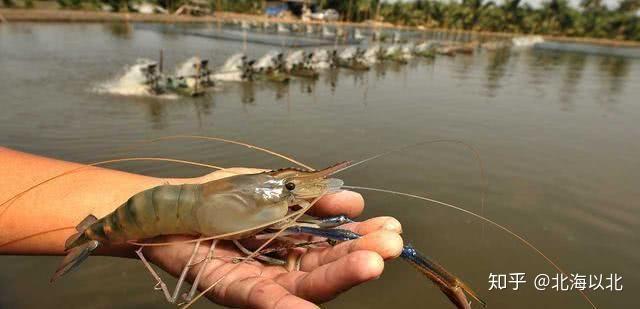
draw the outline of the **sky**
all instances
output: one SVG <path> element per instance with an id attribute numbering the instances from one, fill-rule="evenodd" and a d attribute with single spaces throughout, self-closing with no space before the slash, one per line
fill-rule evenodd
<path id="1" fill-rule="evenodd" d="M 528 3 L 534 7 L 538 7 L 544 2 L 549 0 L 523 0 L 523 3 Z M 603 0 L 603 3 L 609 7 L 609 8 L 613 8 L 617 7 L 620 0 Z M 571 4 L 575 7 L 579 6 L 580 0 L 569 0 L 570 4 Z M 406 2 L 412 0 L 386 0 L 386 2 L 394 2 L 401 1 Z M 501 0 L 493 0 L 498 3 L 504 2 Z M 444 0 L 442 1 L 446 1 L 448 0 Z"/>

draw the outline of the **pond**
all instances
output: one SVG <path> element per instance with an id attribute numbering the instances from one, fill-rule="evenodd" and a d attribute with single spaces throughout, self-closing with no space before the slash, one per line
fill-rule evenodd
<path id="1" fill-rule="evenodd" d="M 242 42 L 160 32 L 149 28 L 117 24 L 20 24 L 0 25 L 0 144 L 14 149 L 76 162 L 92 162 L 116 157 L 146 155 L 172 157 L 224 166 L 285 167 L 290 163 L 237 146 L 193 140 L 174 140 L 141 145 L 138 141 L 176 134 L 196 134 L 236 139 L 283 152 L 317 168 L 346 160 L 355 160 L 421 141 L 446 139 L 463 141 L 478 149 L 489 182 L 485 206 L 480 206 L 484 183 L 474 154 L 458 143 L 435 143 L 406 149 L 356 167 L 341 175 L 347 184 L 384 188 L 417 194 L 452 203 L 501 223 L 531 242 L 572 274 L 621 274 L 624 290 L 588 292 L 595 303 L 603 308 L 620 308 L 639 303 L 634 291 L 640 288 L 640 207 L 640 142 L 640 87 L 640 60 L 525 49 L 411 60 L 407 66 L 387 63 L 359 73 L 343 69 L 321 74 L 318 81 L 293 80 L 288 85 L 259 82 L 251 84 L 225 83 L 203 97 L 162 98 L 110 95 L 95 90 L 121 74 L 139 58 L 157 59 L 162 48 L 165 68 L 172 69 L 194 55 L 209 59 L 214 67 L 244 47 Z M 557 273 L 541 257 L 508 234 L 461 212 L 415 200 L 379 193 L 363 192 L 368 205 L 362 218 L 389 214 L 402 221 L 404 237 L 474 287 L 492 308 L 588 308 L 588 304 L 574 291 L 537 291 L 532 284 L 535 275 Z M 139 261 L 93 257 L 76 272 L 52 285 L 47 282 L 60 257 L 0 257 L 0 308 L 62 307 L 67 308 L 148 308 L 166 305 L 160 293 L 152 291 L 154 283 Z M 357 287 L 325 305 L 329 308 L 451 307 L 438 289 L 400 260 L 388 262 L 381 279 Z M 204 169 L 158 162 L 118 164 L 111 167 L 161 177 L 187 177 L 207 173 Z M 517 290 L 489 290 L 489 274 L 525 273 L 527 282 Z M 256 59 L 274 47 L 248 43 L 247 54 Z M 196 307 L 211 307 L 206 300 Z"/>

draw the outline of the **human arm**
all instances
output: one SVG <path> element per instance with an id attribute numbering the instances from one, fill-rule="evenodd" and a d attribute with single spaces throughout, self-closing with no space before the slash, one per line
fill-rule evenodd
<path id="1" fill-rule="evenodd" d="M 4 203 L 0 208 L 0 254 L 62 255 L 65 241 L 74 231 L 74 226 L 90 213 L 99 218 L 107 214 L 135 193 L 166 182 L 175 183 L 200 182 L 239 173 L 257 171 L 249 169 L 237 169 L 212 173 L 201 177 L 189 179 L 161 179 L 102 168 L 88 167 L 78 164 L 36 156 L 0 147 L 0 203 Z M 353 223 L 346 227 L 366 236 L 358 240 L 305 252 L 301 259 L 301 272 L 288 272 L 281 267 L 267 266 L 258 267 L 260 275 L 255 275 L 255 267 L 247 264 L 238 269 L 228 282 L 224 281 L 207 296 L 217 302 L 229 305 L 260 307 L 298 305 L 313 306 L 307 300 L 318 302 L 329 300 L 348 288 L 380 276 L 384 267 L 383 260 L 397 256 L 401 251 L 400 225 L 394 218 L 380 217 L 361 223 Z M 364 202 L 358 193 L 344 192 L 323 198 L 314 208 L 313 214 L 319 216 L 346 214 L 353 218 L 362 212 Z M 152 261 L 173 275 L 178 274 L 191 251 L 189 243 L 174 246 L 151 248 L 144 251 Z M 219 261 L 208 265 L 206 280 L 201 281 L 201 288 L 205 288 L 215 280 L 218 272 L 226 268 L 231 264 Z M 120 256 L 132 256 L 133 247 L 106 247 L 98 254 Z M 72 170 L 76 171 L 47 182 L 9 203 L 4 202 L 35 185 L 55 176 Z M 230 255 L 239 253 L 228 246 L 221 246 L 220 252 Z M 192 281 L 194 272 L 199 269 L 196 265 L 190 275 Z M 270 291 L 268 297 L 259 291 Z"/>

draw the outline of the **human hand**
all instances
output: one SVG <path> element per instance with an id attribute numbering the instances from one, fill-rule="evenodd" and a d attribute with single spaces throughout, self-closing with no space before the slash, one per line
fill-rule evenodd
<path id="1" fill-rule="evenodd" d="M 345 242 L 333 246 L 296 250 L 300 267 L 298 271 L 288 271 L 285 267 L 261 264 L 255 262 L 239 264 L 232 262 L 231 258 L 244 256 L 232 243 L 224 241 L 218 242 L 215 248 L 213 260 L 206 265 L 199 283 L 199 289 L 204 290 L 224 276 L 222 280 L 204 296 L 215 302 L 233 307 L 270 308 L 313 308 L 318 307 L 313 303 L 321 303 L 332 299 L 353 286 L 378 278 L 382 273 L 384 266 L 384 260 L 394 258 L 400 255 L 403 243 L 400 236 L 401 226 L 396 219 L 389 217 L 378 217 L 362 222 L 355 222 L 341 226 L 364 236 L 359 239 Z M 178 276 L 191 256 L 195 244 L 179 242 L 173 245 L 154 247 L 146 247 L 143 252 L 148 259 L 172 275 Z M 325 217 L 343 214 L 353 218 L 359 215 L 365 206 L 361 194 L 348 191 L 343 192 L 323 197 L 312 208 L 309 213 L 314 216 Z M 256 172 L 261 170 L 236 168 L 212 173 L 203 177 L 197 181 L 208 181 L 241 173 Z M 200 261 L 208 254 L 210 243 L 199 247 L 195 262 Z M 187 276 L 188 282 L 192 282 L 204 263 L 197 263 L 190 270 Z M 173 236 L 164 240 L 185 240 L 185 237 Z"/>

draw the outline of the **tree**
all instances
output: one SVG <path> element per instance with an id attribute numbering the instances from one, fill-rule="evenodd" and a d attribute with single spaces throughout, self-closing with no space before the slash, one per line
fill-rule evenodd
<path id="1" fill-rule="evenodd" d="M 635 14 L 639 9 L 640 11 L 640 0 L 624 0 L 620 2 L 618 7 L 617 10 L 619 13 L 628 14 Z"/>
<path id="2" fill-rule="evenodd" d="M 507 0 L 500 8 L 504 17 L 503 19 L 505 26 L 504 30 L 512 32 L 522 32 L 524 28 L 524 11 L 521 6 L 520 8 L 521 0 Z"/>

